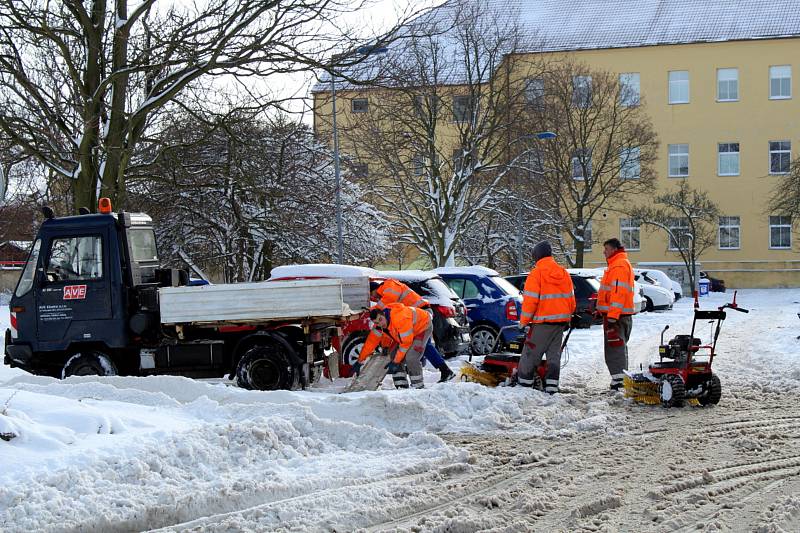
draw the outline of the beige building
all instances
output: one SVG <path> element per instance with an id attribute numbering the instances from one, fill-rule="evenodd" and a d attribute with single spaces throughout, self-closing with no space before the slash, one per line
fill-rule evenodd
<path id="1" fill-rule="evenodd" d="M 800 153 L 800 87 L 795 80 L 800 74 L 800 10 L 795 0 L 756 1 L 664 0 L 660 1 L 546 0 L 534 2 L 488 2 L 492 9 L 514 10 L 521 24 L 547 45 L 535 53 L 567 53 L 590 67 L 619 73 L 621 82 L 638 94 L 657 131 L 661 145 L 657 169 L 657 191 L 670 189 L 680 180 L 688 180 L 692 187 L 708 191 L 723 213 L 718 222 L 717 244 L 701 256 L 702 269 L 733 287 L 800 286 L 800 238 L 789 217 L 768 211 L 768 199 L 781 177 Z M 681 262 L 663 231 L 651 231 L 610 211 L 592 222 L 593 247 L 586 260 L 587 266 L 604 263 L 599 242 L 611 236 L 620 236 L 634 264 Z M 317 127 L 330 118 L 329 96 L 322 85 L 315 94 L 316 105 L 315 123 Z M 364 103 L 351 98 L 342 98 L 341 121 Z M 357 96 L 369 99 L 368 92 Z"/>

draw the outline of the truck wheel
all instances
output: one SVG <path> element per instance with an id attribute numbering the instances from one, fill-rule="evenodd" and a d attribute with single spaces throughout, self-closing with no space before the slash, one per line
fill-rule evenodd
<path id="1" fill-rule="evenodd" d="M 366 335 L 359 334 L 355 335 L 351 335 L 345 343 L 342 349 L 342 362 L 347 365 L 352 365 L 357 361 L 366 339 Z"/>
<path id="2" fill-rule="evenodd" d="M 237 366 L 236 374 L 238 386 L 246 389 L 267 391 L 285 389 L 290 391 L 299 381 L 299 371 L 290 363 L 284 348 L 276 344 L 254 346 L 245 352 Z"/>
<path id="3" fill-rule="evenodd" d="M 87 376 L 91 375 L 104 376 L 114 376 L 118 374 L 116 367 L 111 359 L 103 353 L 97 352 L 80 352 L 71 356 L 67 361 L 62 370 L 62 378 L 73 376 Z"/>

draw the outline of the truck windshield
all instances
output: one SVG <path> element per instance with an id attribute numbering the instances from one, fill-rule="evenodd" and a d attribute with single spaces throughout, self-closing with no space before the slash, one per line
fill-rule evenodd
<path id="1" fill-rule="evenodd" d="M 129 233 L 129 237 L 134 261 L 139 262 L 147 262 L 158 261 L 158 257 L 154 233 L 151 228 L 142 228 L 140 229 L 132 229 Z"/>
<path id="2" fill-rule="evenodd" d="M 29 291 L 33 285 L 34 276 L 41 246 L 41 240 L 37 239 L 33 246 L 24 269 L 17 286 L 15 293 L 16 297 L 21 297 Z"/>

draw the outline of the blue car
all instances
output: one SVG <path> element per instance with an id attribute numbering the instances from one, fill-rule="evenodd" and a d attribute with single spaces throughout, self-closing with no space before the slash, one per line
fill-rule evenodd
<path id="1" fill-rule="evenodd" d="M 502 327 L 518 325 L 521 311 L 522 299 L 518 289 L 492 269 L 479 266 L 470 267 L 443 267 L 434 270 L 465 303 L 471 330 L 471 350 L 474 355 L 485 355 L 491 352 Z M 504 350 L 520 352 L 524 341 L 524 336 L 518 328 L 509 328 L 502 331 L 502 342 L 498 343 L 497 351 Z"/>

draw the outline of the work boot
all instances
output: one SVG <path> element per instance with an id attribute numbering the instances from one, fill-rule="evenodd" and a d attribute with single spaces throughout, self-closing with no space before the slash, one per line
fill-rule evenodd
<path id="1" fill-rule="evenodd" d="M 610 388 L 611 391 L 618 391 L 622 389 L 623 387 L 623 383 L 615 382 L 613 383 L 611 383 Z"/>
<path id="2" fill-rule="evenodd" d="M 441 376 L 438 382 L 441 383 L 446 382 L 453 379 L 455 376 L 454 372 L 444 363 L 439 369 L 441 374 Z"/>

